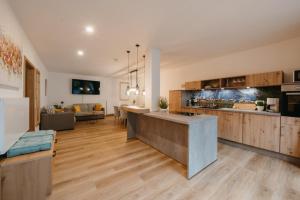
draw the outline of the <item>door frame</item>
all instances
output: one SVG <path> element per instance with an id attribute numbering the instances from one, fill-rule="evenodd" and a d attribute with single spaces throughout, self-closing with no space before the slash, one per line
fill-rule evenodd
<path id="1" fill-rule="evenodd" d="M 24 96 L 29 98 L 29 131 L 34 131 L 36 126 L 35 121 L 36 114 L 35 109 L 35 81 L 34 74 L 36 69 L 33 64 L 29 61 L 29 59 L 24 56 Z"/>

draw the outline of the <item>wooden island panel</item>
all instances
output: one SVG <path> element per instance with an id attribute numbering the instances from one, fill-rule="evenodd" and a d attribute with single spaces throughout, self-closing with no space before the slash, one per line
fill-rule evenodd
<path id="1" fill-rule="evenodd" d="M 146 116 L 141 114 L 138 121 L 138 127 L 136 137 L 146 143 L 152 146 L 167 155 L 173 158 L 179 162 L 185 165 L 187 164 L 187 144 L 188 126 L 186 125 L 168 121 Z"/>
<path id="2" fill-rule="evenodd" d="M 195 116 L 188 116 L 159 112 L 151 112 L 149 113 L 135 115 L 135 117 L 131 117 L 128 123 L 127 134 L 127 139 L 137 138 L 145 143 L 150 145 L 156 149 L 181 163 L 187 166 L 187 178 L 189 179 L 198 173 L 217 159 L 217 121 L 216 117 L 207 115 Z M 127 116 L 132 116 L 134 113 L 129 112 Z M 131 124 L 135 124 L 135 128 L 132 128 Z"/>

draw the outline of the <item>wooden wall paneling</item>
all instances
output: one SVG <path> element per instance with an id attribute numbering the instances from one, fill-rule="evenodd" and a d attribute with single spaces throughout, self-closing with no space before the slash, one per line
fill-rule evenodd
<path id="1" fill-rule="evenodd" d="M 243 134 L 243 138 L 242 142 L 245 144 L 272 151 L 279 152 L 280 136 L 280 116 L 270 116 L 264 115 L 248 114 L 244 114 L 243 124 L 243 128 L 242 132 Z"/>

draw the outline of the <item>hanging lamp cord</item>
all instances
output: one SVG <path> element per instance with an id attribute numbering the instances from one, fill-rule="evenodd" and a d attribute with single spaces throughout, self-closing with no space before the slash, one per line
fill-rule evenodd
<path id="1" fill-rule="evenodd" d="M 130 74 L 129 63 L 129 56 L 130 52 L 131 51 L 127 50 L 128 58 L 128 84 L 130 81 L 130 87 L 131 85 L 130 76 L 129 78 Z"/>
<path id="2" fill-rule="evenodd" d="M 137 50 L 137 60 L 136 73 L 136 84 L 138 87 L 138 50 L 140 45 L 138 44 L 136 44 Z"/>
<path id="3" fill-rule="evenodd" d="M 143 55 L 144 63 L 144 91 L 145 89 L 145 61 L 146 55 Z"/>

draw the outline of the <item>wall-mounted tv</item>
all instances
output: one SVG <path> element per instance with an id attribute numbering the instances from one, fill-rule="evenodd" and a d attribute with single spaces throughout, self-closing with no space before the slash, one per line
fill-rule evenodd
<path id="1" fill-rule="evenodd" d="M 100 93 L 100 82 L 98 81 L 84 80 L 76 79 L 72 79 L 72 94 L 77 94 L 94 95 L 99 95 Z"/>

